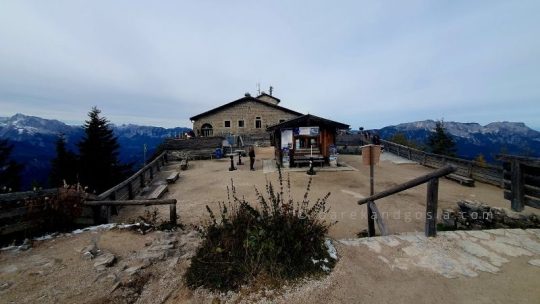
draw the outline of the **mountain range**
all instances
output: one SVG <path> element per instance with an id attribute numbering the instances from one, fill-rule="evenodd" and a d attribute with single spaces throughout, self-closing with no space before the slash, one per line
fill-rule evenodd
<path id="1" fill-rule="evenodd" d="M 32 184 L 37 184 L 47 188 L 51 161 L 56 155 L 55 144 L 60 134 L 64 134 L 68 149 L 74 152 L 78 152 L 77 144 L 82 138 L 84 134 L 83 126 L 68 125 L 57 120 L 46 119 L 22 114 L 17 114 L 10 117 L 0 117 L 0 138 L 9 140 L 14 147 L 11 157 L 25 166 L 22 176 L 23 189 L 29 189 Z M 178 136 L 191 129 L 182 127 L 172 128 L 165 128 L 149 126 L 131 125 L 118 125 L 110 124 L 120 146 L 119 155 L 120 161 L 124 163 L 134 163 L 134 169 L 140 168 L 144 160 L 144 145 L 147 145 L 147 157 L 151 156 L 159 144 L 166 138 Z"/>
<path id="2" fill-rule="evenodd" d="M 527 127 L 523 122 L 494 122 L 483 126 L 477 123 L 464 123 L 448 121 L 444 121 L 444 129 L 452 136 L 456 143 L 458 157 L 473 159 L 481 153 L 488 162 L 492 162 L 496 160 L 496 155 L 501 153 L 510 154 L 540 157 L 540 132 Z M 425 144 L 429 136 L 435 129 L 436 121 L 432 120 L 420 121 L 400 124 L 392 126 L 388 126 L 378 130 L 379 135 L 384 139 L 389 139 L 397 133 L 402 133 L 410 140 L 421 146 Z"/>

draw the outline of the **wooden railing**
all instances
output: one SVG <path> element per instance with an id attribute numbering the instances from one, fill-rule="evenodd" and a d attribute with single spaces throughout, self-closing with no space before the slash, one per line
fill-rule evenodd
<path id="1" fill-rule="evenodd" d="M 480 163 L 475 161 L 435 154 L 430 153 L 381 139 L 381 142 L 384 146 L 385 151 L 417 162 L 425 166 L 433 168 L 441 168 L 450 165 L 454 166 L 456 169 L 455 173 L 459 175 L 483 182 L 501 187 L 503 186 L 503 167 L 485 163 Z"/>
<path id="2" fill-rule="evenodd" d="M 59 188 L 34 191 L 21 192 L 0 194 L 0 243 L 12 236 L 17 234 L 21 237 L 28 237 L 40 232 L 56 231 L 69 228 L 73 225 L 84 225 L 92 220 L 92 214 L 81 208 L 81 204 L 87 196 L 82 190 Z"/>
<path id="3" fill-rule="evenodd" d="M 122 182 L 97 196 L 96 200 L 131 200 L 135 198 L 136 194 L 140 192 L 146 185 L 150 181 L 154 178 L 155 173 L 159 172 L 164 165 L 168 162 L 167 151 L 164 151 L 153 160 L 130 177 Z"/>
<path id="4" fill-rule="evenodd" d="M 83 204 L 87 206 L 99 207 L 108 206 L 106 207 L 115 206 L 139 206 L 160 205 L 169 205 L 170 209 L 169 208 L 170 214 L 170 223 L 176 226 L 177 220 L 176 207 L 177 199 L 162 199 L 160 200 L 124 200 L 94 201 L 87 201 Z"/>
<path id="5" fill-rule="evenodd" d="M 426 203 L 426 212 L 425 235 L 429 237 L 436 236 L 437 207 L 438 203 L 438 192 L 439 178 L 455 172 L 456 168 L 451 165 L 447 165 L 447 166 L 425 175 L 388 189 L 358 201 L 359 206 L 360 205 L 368 203 L 368 236 L 375 236 L 375 222 L 376 222 L 382 235 L 387 235 L 388 231 L 381 215 L 375 203 L 375 201 L 425 183 L 428 183 Z M 374 216 L 369 216 L 370 214 L 374 214 Z"/>
<path id="6" fill-rule="evenodd" d="M 497 155 L 498 158 L 503 161 L 504 175 L 504 197 L 511 201 L 511 208 L 515 211 L 522 211 L 526 205 L 536 208 L 540 208 L 540 158 L 525 157 L 509 155 Z"/>

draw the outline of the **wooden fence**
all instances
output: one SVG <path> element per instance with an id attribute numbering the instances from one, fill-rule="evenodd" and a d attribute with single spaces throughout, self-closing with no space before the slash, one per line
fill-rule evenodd
<path id="1" fill-rule="evenodd" d="M 97 196 L 96 200 L 130 200 L 135 198 L 136 194 L 140 192 L 147 184 L 147 183 L 153 179 L 155 174 L 161 170 L 161 169 L 168 161 L 167 151 L 165 151 L 160 154 L 148 164 L 142 168 L 130 177 L 122 182 Z"/>
<path id="2" fill-rule="evenodd" d="M 63 229 L 68 229 L 72 226 L 77 225 L 85 225 L 92 224 L 92 219 L 93 215 L 91 209 L 82 207 L 86 196 L 83 190 L 58 188 L 34 191 L 0 194 L 0 236 L 2 243 L 7 235 L 17 234 L 21 237 L 27 237 L 37 232 L 57 231 Z"/>
<path id="3" fill-rule="evenodd" d="M 454 166 L 456 169 L 455 175 L 456 174 L 486 183 L 502 187 L 503 185 L 503 168 L 500 166 L 452 157 L 429 153 L 416 149 L 391 142 L 385 140 L 381 140 L 385 150 L 396 155 L 415 161 L 425 166 L 433 168 L 441 168 L 450 165 Z"/>
<path id="4" fill-rule="evenodd" d="M 60 219 L 51 220 L 51 215 L 61 215 L 66 213 L 65 220 L 71 219 L 72 223 L 58 223 L 58 227 L 70 224 L 84 226 L 108 222 L 111 212 L 111 204 L 84 203 L 84 201 L 102 201 L 133 200 L 136 196 L 154 177 L 168 161 L 167 150 L 159 155 L 148 164 L 124 181 L 99 195 L 93 195 L 71 189 L 65 189 L 61 188 L 3 194 L 0 194 L 0 237 L 13 234 L 19 234 L 25 237 L 39 231 L 55 231 L 55 222 Z M 58 205 L 57 202 L 68 203 L 67 207 Z M 154 205 L 154 203 L 146 202 L 141 205 Z M 119 205 L 130 205 L 128 204 L 115 204 Z M 66 211 L 65 208 L 72 208 Z"/>
<path id="5" fill-rule="evenodd" d="M 511 201 L 511 208 L 515 211 L 522 211 L 525 205 L 540 209 L 540 158 L 536 158 L 506 155 L 499 155 L 498 158 L 503 161 L 504 175 L 504 197 Z"/>

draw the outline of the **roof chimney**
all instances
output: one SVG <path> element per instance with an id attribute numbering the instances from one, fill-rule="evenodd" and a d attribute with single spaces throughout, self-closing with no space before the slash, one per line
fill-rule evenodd
<path id="1" fill-rule="evenodd" d="M 245 95 L 245 97 L 251 97 L 251 96 L 249 92 L 246 92 Z"/>
<path id="2" fill-rule="evenodd" d="M 273 90 L 273 86 L 270 86 L 269 89 L 269 95 L 272 96 Z"/>

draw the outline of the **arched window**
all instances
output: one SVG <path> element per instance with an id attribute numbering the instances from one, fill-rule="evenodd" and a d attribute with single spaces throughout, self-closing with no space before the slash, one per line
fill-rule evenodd
<path id="1" fill-rule="evenodd" d="M 201 128 L 201 135 L 204 137 L 208 137 L 213 135 L 213 130 L 212 125 L 211 125 L 207 123 L 205 124 L 203 124 Z"/>

